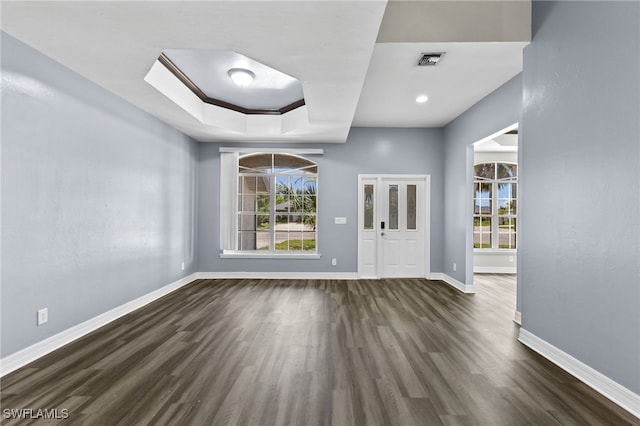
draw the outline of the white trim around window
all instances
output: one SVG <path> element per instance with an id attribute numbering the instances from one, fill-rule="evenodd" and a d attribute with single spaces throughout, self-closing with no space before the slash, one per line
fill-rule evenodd
<path id="1" fill-rule="evenodd" d="M 237 176 L 239 157 L 239 152 L 220 152 L 220 206 L 219 210 L 220 224 L 220 246 L 221 250 L 237 250 L 237 189 L 238 181 Z"/>
<path id="2" fill-rule="evenodd" d="M 303 259 L 312 260 L 321 258 L 321 253 L 316 253 L 284 252 L 273 253 L 275 252 L 268 252 L 264 253 L 256 251 L 247 251 L 225 250 L 218 256 L 223 259 L 232 259 L 236 258 L 249 259 Z"/>
<path id="3" fill-rule="evenodd" d="M 288 154 L 296 156 L 309 155 L 322 155 L 324 150 L 307 148 L 302 149 L 280 148 L 267 148 L 219 147 L 220 157 L 220 250 L 219 257 L 223 259 L 304 259 L 309 260 L 321 258 L 321 254 L 316 250 L 312 252 L 296 251 L 267 252 L 247 250 L 240 250 L 238 246 L 238 174 L 240 157 L 244 155 L 261 153 L 268 154 Z M 320 239 L 316 228 L 316 243 Z"/>
<path id="4" fill-rule="evenodd" d="M 253 148 L 231 147 L 220 147 L 219 150 L 220 153 L 236 153 L 240 154 L 261 153 L 281 153 L 299 155 L 323 155 L 323 149 L 316 149 L 306 148 L 302 149 L 290 148 Z"/>

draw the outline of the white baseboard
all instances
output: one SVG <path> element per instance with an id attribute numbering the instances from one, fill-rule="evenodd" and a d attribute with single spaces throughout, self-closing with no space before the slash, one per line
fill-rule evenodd
<path id="1" fill-rule="evenodd" d="M 514 310 L 514 318 L 513 320 L 516 324 L 521 325 L 522 318 L 521 316 L 521 312 L 516 310 L 515 312 Z"/>
<path id="2" fill-rule="evenodd" d="M 197 274 L 192 274 L 149 293 L 63 331 L 12 354 L 0 359 L 0 377 L 5 375 L 85 335 L 103 326 L 176 290 L 195 280 Z"/>
<path id="3" fill-rule="evenodd" d="M 612 401 L 635 416 L 640 418 L 640 396 L 568 354 L 528 331 L 521 328 L 518 340 L 525 345 L 557 365 Z"/>
<path id="4" fill-rule="evenodd" d="M 307 279 L 311 280 L 315 279 L 348 280 L 353 280 L 358 279 L 357 273 L 353 272 L 199 272 L 195 274 L 197 279 Z"/>
<path id="5" fill-rule="evenodd" d="M 430 280 L 439 280 L 443 281 L 451 286 L 464 293 L 468 293 L 470 294 L 475 293 L 475 288 L 473 284 L 469 285 L 463 283 L 443 273 L 429 273 L 426 278 Z"/>
<path id="6" fill-rule="evenodd" d="M 502 274 L 517 274 L 517 267 L 503 267 L 481 266 L 474 266 L 473 270 L 475 274 L 476 273 Z"/>

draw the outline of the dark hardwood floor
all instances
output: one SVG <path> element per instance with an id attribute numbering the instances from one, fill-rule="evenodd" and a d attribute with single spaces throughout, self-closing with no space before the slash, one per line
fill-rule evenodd
<path id="1" fill-rule="evenodd" d="M 2 378 L 2 409 L 67 409 L 69 417 L 60 424 L 102 425 L 166 424 L 171 425 L 510 425 L 611 425 L 640 424 L 637 419 L 517 341 L 517 325 L 512 322 L 515 300 L 514 279 L 484 276 L 477 280 L 475 296 L 462 294 L 443 283 L 417 279 L 343 281 L 321 280 L 199 280 Z M 3 424 L 42 424 L 44 420 L 5 420 Z"/>

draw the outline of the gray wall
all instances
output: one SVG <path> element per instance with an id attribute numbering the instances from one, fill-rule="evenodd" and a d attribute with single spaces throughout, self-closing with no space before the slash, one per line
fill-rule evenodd
<path id="1" fill-rule="evenodd" d="M 463 283 L 473 284 L 473 249 L 472 244 L 473 150 L 471 144 L 520 121 L 522 93 L 522 81 L 520 73 L 472 107 L 444 128 L 445 146 L 445 223 L 443 272 Z M 457 264 L 457 270 L 453 272 L 453 263 Z"/>
<path id="2" fill-rule="evenodd" d="M 200 144 L 198 211 L 198 269 L 203 272 L 229 272 L 238 271 L 261 272 L 357 272 L 357 175 L 368 173 L 431 174 L 431 272 L 441 272 L 444 216 L 443 203 L 444 196 L 443 167 L 444 150 L 441 129 L 412 129 L 352 128 L 346 144 L 321 144 L 304 146 L 324 149 L 324 155 L 311 157 L 319 164 L 319 178 L 318 187 L 319 199 L 318 224 L 319 234 L 318 249 L 322 256 L 319 260 L 219 259 L 219 212 L 220 146 L 232 146 L 232 144 Z M 336 216 L 347 216 L 348 225 L 337 225 L 333 223 Z M 331 258 L 337 258 L 338 266 L 330 265 Z M 277 147 L 261 143 L 260 147 Z M 285 145 L 292 148 L 296 145 Z"/>
<path id="3" fill-rule="evenodd" d="M 3 357 L 174 281 L 195 270 L 194 215 L 197 144 L 193 141 L 2 32 L 2 133 L 1 186 L 2 192 L 1 353 Z M 36 310 L 48 306 L 50 322 L 36 327 Z M 184 259 L 187 271 L 180 269 Z"/>
<path id="4" fill-rule="evenodd" d="M 640 393 L 640 118 L 640 2 L 547 2 L 533 3 L 533 43 L 525 50 L 523 79 L 524 91 L 521 155 L 522 197 L 521 209 L 522 239 L 519 262 L 519 283 L 522 294 L 522 327 L 561 349 L 636 393 Z"/>

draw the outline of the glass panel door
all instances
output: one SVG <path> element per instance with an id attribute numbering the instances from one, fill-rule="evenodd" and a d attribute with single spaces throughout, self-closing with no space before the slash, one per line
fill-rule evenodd
<path id="1" fill-rule="evenodd" d="M 413 184 L 409 184 L 407 187 L 407 230 L 416 230 L 416 190 L 417 186 Z"/>
<path id="2" fill-rule="evenodd" d="M 388 208 L 389 214 L 388 218 L 389 222 L 389 230 L 398 230 L 398 185 L 389 185 L 389 203 Z"/>
<path id="3" fill-rule="evenodd" d="M 371 184 L 364 184 L 364 229 L 368 230 L 372 230 L 374 226 L 374 186 Z"/>

